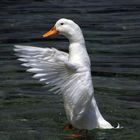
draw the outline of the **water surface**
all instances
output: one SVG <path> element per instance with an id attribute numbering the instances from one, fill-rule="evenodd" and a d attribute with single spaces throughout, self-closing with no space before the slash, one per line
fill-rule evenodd
<path id="1" fill-rule="evenodd" d="M 116 0 L 88 0 L 84 1 L 64 0 L 22 0 L 18 1 L 6 0 L 1 0 L 0 4 L 0 71 L 1 72 L 0 79 L 0 140 L 61 140 L 65 139 L 66 135 L 72 133 L 71 131 L 64 131 L 63 128 L 67 121 L 64 110 L 61 95 L 55 95 L 47 90 L 49 89 L 36 80 L 31 78 L 32 74 L 26 72 L 24 67 L 21 66 L 13 52 L 13 45 L 15 44 L 34 45 L 44 47 L 55 47 L 61 50 L 68 52 L 68 42 L 63 36 L 56 36 L 46 40 L 42 38 L 42 34 L 48 30 L 58 19 L 63 17 L 72 19 L 80 25 L 83 31 L 86 41 L 87 49 L 91 58 L 92 72 L 95 90 L 95 95 L 100 109 L 104 117 L 116 127 L 118 123 L 125 128 L 117 130 L 91 130 L 87 136 L 79 139 L 96 140 L 140 140 L 140 101 L 139 103 L 140 97 L 140 0 Z"/>

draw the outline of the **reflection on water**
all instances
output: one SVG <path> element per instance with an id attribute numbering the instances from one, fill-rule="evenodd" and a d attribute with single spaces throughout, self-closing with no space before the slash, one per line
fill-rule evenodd
<path id="1" fill-rule="evenodd" d="M 56 36 L 47 40 L 42 39 L 42 34 L 48 30 L 55 22 L 57 20 L 62 17 L 73 19 L 82 27 L 86 40 L 88 51 L 90 55 L 92 66 L 92 72 L 95 90 L 95 95 L 103 116 L 115 126 L 119 123 L 124 127 L 123 129 L 103 130 L 92 130 L 87 134 L 89 135 L 80 139 L 95 140 L 136 140 L 140 139 L 138 131 L 139 129 L 140 105 L 139 101 L 140 81 L 139 83 L 140 75 L 140 46 L 140 4 L 139 0 L 129 1 L 131 0 L 105 1 L 101 0 L 97 1 L 93 0 L 80 1 L 68 0 L 67 1 L 61 0 L 40 0 L 18 1 L 2 0 L 0 3 L 0 70 L 1 73 L 0 78 L 0 139 L 5 140 L 19 140 L 24 139 L 34 140 L 38 139 L 45 140 L 60 140 L 65 139 L 66 135 L 72 133 L 71 131 L 64 131 L 63 128 L 67 121 L 64 110 L 61 95 L 55 95 L 37 81 L 31 78 L 31 74 L 26 72 L 24 68 L 20 66 L 20 62 L 17 61 L 13 51 L 13 44 L 21 44 L 52 47 L 56 47 L 64 51 L 68 52 L 68 43 L 66 39 L 60 36 Z M 73 130 L 74 132 L 78 130 Z"/>

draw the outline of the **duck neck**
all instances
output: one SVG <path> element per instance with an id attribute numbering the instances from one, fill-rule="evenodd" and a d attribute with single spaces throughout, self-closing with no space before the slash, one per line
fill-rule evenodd
<path id="1" fill-rule="evenodd" d="M 69 46 L 70 52 L 76 49 L 77 52 L 79 52 L 83 49 L 82 48 L 85 50 L 86 50 L 85 47 L 85 40 L 82 32 L 80 28 L 79 29 L 77 32 L 74 32 L 68 35 L 70 36 L 66 37 L 68 38 L 70 45 Z"/>
<path id="2" fill-rule="evenodd" d="M 81 44 L 81 45 L 85 44 L 85 42 L 84 38 L 82 34 L 78 35 L 74 35 L 69 38 L 70 45 L 71 44 L 76 43 L 77 44 Z"/>
<path id="3" fill-rule="evenodd" d="M 81 44 L 85 44 L 85 42 L 83 34 L 80 28 L 78 26 L 77 31 L 72 31 L 68 34 L 65 34 L 65 35 L 68 39 L 70 43 L 70 44 L 75 43 Z"/>
<path id="4" fill-rule="evenodd" d="M 84 38 L 82 33 L 79 33 L 79 35 L 73 36 L 70 38 L 69 39 L 70 44 L 69 47 L 69 61 L 73 63 L 85 66 L 88 66 L 86 65 L 90 66 L 90 62 L 87 52 Z"/>

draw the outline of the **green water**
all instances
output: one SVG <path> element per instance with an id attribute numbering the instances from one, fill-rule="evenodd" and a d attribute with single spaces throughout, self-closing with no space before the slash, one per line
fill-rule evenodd
<path id="1" fill-rule="evenodd" d="M 95 90 L 95 96 L 102 114 L 112 125 L 117 126 L 118 122 L 124 129 L 102 130 L 91 130 L 86 137 L 76 138 L 83 140 L 140 140 L 140 56 L 140 0 L 129 1 L 131 0 L 117 0 L 119 1 L 111 0 L 88 0 L 84 1 L 64 0 L 22 0 L 18 1 L 2 0 L 0 3 L 0 85 L 0 140 L 65 140 L 67 135 L 79 131 L 75 129 L 72 131 L 65 131 L 64 127 L 67 121 L 63 106 L 63 101 L 61 95 L 55 95 L 47 90 L 49 89 L 32 78 L 32 74 L 26 72 L 26 68 L 22 67 L 13 52 L 13 45 L 15 44 L 34 45 L 44 47 L 55 47 L 61 50 L 68 52 L 68 42 L 63 36 L 56 36 L 46 40 L 42 38 L 42 34 L 48 30 L 59 18 L 63 17 L 72 19 L 80 25 L 83 31 L 86 41 L 87 49 L 91 59 L 92 73 Z"/>

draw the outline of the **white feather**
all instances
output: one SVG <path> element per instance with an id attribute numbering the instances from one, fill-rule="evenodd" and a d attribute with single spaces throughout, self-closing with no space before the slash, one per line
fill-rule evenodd
<path id="1" fill-rule="evenodd" d="M 35 73 L 42 72 L 44 70 L 37 68 L 31 68 L 26 71 L 30 72 L 34 72 Z"/>
<path id="2" fill-rule="evenodd" d="M 35 78 L 41 78 L 47 75 L 45 74 L 40 73 L 36 74 L 32 77 Z"/>
<path id="3" fill-rule="evenodd" d="M 73 126 L 80 129 L 106 128 L 113 128 L 111 124 L 104 119 L 99 110 L 94 97 L 94 92 L 91 78 L 90 65 L 90 61 L 86 50 L 84 38 L 82 32 L 80 28 L 77 24 L 70 20 L 66 19 L 61 19 L 55 23 L 55 27 L 60 33 L 68 38 L 70 43 L 69 48 L 69 54 L 58 50 L 54 48 L 50 49 L 51 48 L 42 48 L 30 46 L 15 45 L 15 49 L 16 55 L 20 57 L 18 60 L 24 62 L 22 65 L 30 68 L 27 71 L 35 73 L 33 77 L 39 79 L 42 83 L 43 81 L 46 85 L 50 85 L 51 89 L 50 90 L 58 94 L 62 94 L 64 101 L 64 105 L 68 119 Z M 61 25 L 62 22 L 65 25 Z"/>

